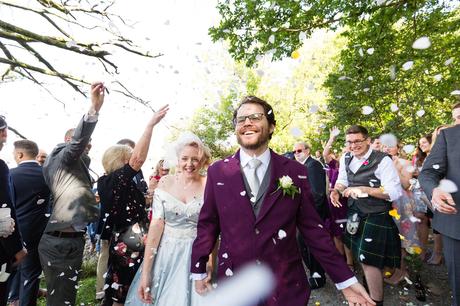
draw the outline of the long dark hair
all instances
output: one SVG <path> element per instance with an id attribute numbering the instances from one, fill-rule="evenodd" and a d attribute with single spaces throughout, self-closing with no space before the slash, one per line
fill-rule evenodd
<path id="1" fill-rule="evenodd" d="M 418 140 L 415 156 L 415 166 L 418 167 L 422 167 L 423 163 L 427 156 L 427 153 L 423 152 L 421 148 L 420 147 L 419 142 Z M 432 134 L 426 134 L 419 138 L 419 140 L 423 138 L 426 138 L 431 145 L 432 141 Z"/>

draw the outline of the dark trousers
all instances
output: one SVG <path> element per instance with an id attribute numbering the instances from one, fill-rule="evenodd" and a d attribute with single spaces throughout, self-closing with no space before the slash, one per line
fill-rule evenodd
<path id="1" fill-rule="evenodd" d="M 443 249 L 446 265 L 448 270 L 449 280 L 450 285 L 452 290 L 453 298 L 453 306 L 460 306 L 460 256 L 459 258 L 460 250 L 460 240 L 455 239 L 442 235 L 443 241 Z"/>
<path id="2" fill-rule="evenodd" d="M 7 305 L 8 293 L 7 286 L 7 282 L 0 282 L 0 306 L 5 306 Z"/>
<path id="3" fill-rule="evenodd" d="M 11 301 L 19 300 L 19 306 L 33 306 L 37 305 L 37 299 L 39 287 L 39 277 L 42 270 L 38 253 L 38 246 L 28 248 L 28 254 L 17 268 L 17 269 L 10 277 L 8 281 L 9 299 Z"/>
<path id="4" fill-rule="evenodd" d="M 47 305 L 51 306 L 60 305 L 75 305 L 76 295 L 78 285 L 79 273 L 82 263 L 83 252 L 85 241 L 83 237 L 67 238 L 54 237 L 45 233 L 40 240 L 39 249 L 39 255 L 47 286 Z"/>
<path id="5" fill-rule="evenodd" d="M 312 277 L 315 272 L 319 274 L 323 280 L 324 282 L 325 280 L 325 272 L 324 270 L 319 263 L 314 257 L 307 246 L 306 246 L 302 237 L 299 232 L 297 235 L 297 240 L 301 253 L 302 258 L 304 263 L 309 270 L 310 272 L 310 277 Z"/>

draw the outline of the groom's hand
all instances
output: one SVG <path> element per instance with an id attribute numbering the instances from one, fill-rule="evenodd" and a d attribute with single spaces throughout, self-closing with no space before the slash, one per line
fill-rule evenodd
<path id="1" fill-rule="evenodd" d="M 370 297 L 363 286 L 359 283 L 356 283 L 342 290 L 342 292 L 344 295 L 350 306 L 353 305 L 375 305 L 375 303 Z"/>
<path id="2" fill-rule="evenodd" d="M 205 295 L 212 290 L 212 287 L 210 283 L 210 279 L 208 277 L 202 280 L 195 280 L 195 291 L 200 295 Z"/>

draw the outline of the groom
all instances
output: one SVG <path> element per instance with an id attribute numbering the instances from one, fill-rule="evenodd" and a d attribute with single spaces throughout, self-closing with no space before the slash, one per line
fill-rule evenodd
<path id="1" fill-rule="evenodd" d="M 275 128 L 276 122 L 272 108 L 266 101 L 250 96 L 243 99 L 233 116 L 236 136 L 241 149 L 233 156 L 215 163 L 209 168 L 204 201 L 197 227 L 197 237 L 193 244 L 191 269 L 198 294 L 204 294 L 209 287 L 206 266 L 209 256 L 220 234 L 221 237 L 218 258 L 218 277 L 222 279 L 231 276 L 247 263 L 263 263 L 269 266 L 274 274 L 277 284 L 271 296 L 259 305 L 272 306 L 302 306 L 307 304 L 310 292 L 296 239 L 296 231 L 299 230 L 311 252 L 352 305 L 375 305 L 362 287 L 357 281 L 341 256 L 336 250 L 321 220 L 315 210 L 305 167 L 296 162 L 283 157 L 268 149 L 268 144 Z M 279 179 L 287 175 L 293 182 L 290 189 L 298 191 L 292 196 L 283 194 L 283 188 L 278 189 Z"/>

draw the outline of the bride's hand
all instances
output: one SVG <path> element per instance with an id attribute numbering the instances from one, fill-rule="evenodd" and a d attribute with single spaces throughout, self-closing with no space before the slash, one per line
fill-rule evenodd
<path id="1" fill-rule="evenodd" d="M 151 295 L 151 284 L 149 280 L 147 278 L 141 277 L 141 279 L 137 292 L 140 299 L 143 303 L 151 304 L 153 303 L 153 299 Z"/>

